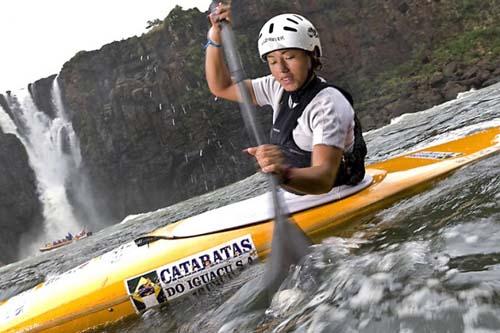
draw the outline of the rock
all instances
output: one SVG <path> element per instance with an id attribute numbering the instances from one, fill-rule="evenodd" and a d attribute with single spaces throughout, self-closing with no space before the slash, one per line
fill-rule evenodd
<path id="1" fill-rule="evenodd" d="M 145 89 L 141 87 L 142 88 L 137 88 L 132 90 L 132 96 L 135 102 L 138 102 L 143 101 L 147 99 L 147 89 Z"/>
<path id="2" fill-rule="evenodd" d="M 410 8 L 410 7 L 406 2 L 402 2 L 398 7 L 398 9 L 401 13 L 406 14 Z"/>
<path id="3" fill-rule="evenodd" d="M 480 72 L 480 68 L 478 66 L 474 65 L 465 71 L 465 72 L 462 76 L 463 79 L 469 79 L 475 77 L 477 77 L 479 72 Z"/>
<path id="4" fill-rule="evenodd" d="M 433 106 L 440 104 L 444 102 L 444 98 L 439 89 L 425 89 L 422 87 L 420 87 L 416 94 L 416 109 L 412 112 L 424 110 Z"/>
<path id="5" fill-rule="evenodd" d="M 470 73 L 465 73 L 469 76 L 471 76 L 467 79 L 459 81 L 461 85 L 466 87 L 469 88 L 473 88 L 478 89 L 484 86 L 483 82 L 487 81 L 492 77 L 491 73 L 487 70 L 481 69 L 477 67 L 475 67 L 473 72 L 471 68 Z"/>
<path id="6" fill-rule="evenodd" d="M 482 69 L 477 74 L 477 76 L 481 83 L 488 80 L 489 79 L 491 75 L 490 71 Z"/>
<path id="7" fill-rule="evenodd" d="M 443 69 L 443 75 L 448 78 L 455 77 L 456 77 L 456 73 L 458 68 L 457 62 L 453 61 L 449 63 L 445 65 L 445 66 Z"/>
<path id="8" fill-rule="evenodd" d="M 500 76 L 495 77 L 491 78 L 484 82 L 482 84 L 483 87 L 486 87 L 494 84 L 500 82 Z"/>
<path id="9" fill-rule="evenodd" d="M 478 76 L 465 80 L 463 80 L 459 81 L 462 86 L 466 87 L 467 90 L 471 88 L 477 89 L 481 87 L 483 82 Z"/>
<path id="10" fill-rule="evenodd" d="M 0 94 L 0 106 L 12 119 L 11 112 L 11 111 L 7 101 L 4 95 L 2 94 Z M 10 96 L 10 93 L 9 94 Z"/>
<path id="11" fill-rule="evenodd" d="M 362 124 L 364 132 L 365 131 L 368 129 L 375 128 L 377 123 L 372 114 L 366 113 L 360 113 L 359 116 L 360 121 Z"/>
<path id="12" fill-rule="evenodd" d="M 71 155 L 71 148 L 72 150 L 70 136 L 66 127 L 62 127 L 59 134 L 59 138 L 60 142 L 59 143 L 59 148 L 60 146 L 62 152 L 67 155 Z"/>
<path id="13" fill-rule="evenodd" d="M 0 129 L 0 228 L 2 231 L 0 234 L 0 262 L 9 263 L 15 261 L 18 257 L 19 244 L 22 234 L 42 226 L 41 205 L 38 198 L 35 175 L 29 164 L 28 156 L 24 147 L 15 135 L 11 134 L 4 134 Z"/>
<path id="14" fill-rule="evenodd" d="M 427 96 L 425 100 L 428 104 L 425 104 L 429 107 L 433 107 L 432 106 L 438 105 L 444 102 L 445 100 L 442 94 L 439 89 L 432 89 L 428 91 Z"/>
<path id="15" fill-rule="evenodd" d="M 490 72 L 494 71 L 498 69 L 498 66 L 496 65 L 488 59 L 481 59 L 475 64 L 479 67 Z"/>
<path id="16" fill-rule="evenodd" d="M 415 110 L 416 106 L 413 100 L 409 99 L 398 99 L 398 100 L 389 104 L 384 107 L 385 112 L 387 112 L 393 116 L 394 117 L 400 116 L 401 115 L 405 113 L 412 112 Z"/>
<path id="17" fill-rule="evenodd" d="M 421 60 L 422 65 L 423 64 L 427 64 L 431 62 L 431 60 L 429 56 L 428 55 L 424 55 Z"/>
<path id="18" fill-rule="evenodd" d="M 52 100 L 52 89 L 54 80 L 57 75 L 51 75 L 51 76 L 36 81 L 28 86 L 30 92 L 32 96 L 34 102 L 38 109 L 48 115 L 51 120 L 55 118 L 57 112 Z"/>
<path id="19" fill-rule="evenodd" d="M 467 88 L 460 84 L 456 82 L 452 81 L 446 83 L 443 89 L 443 94 L 445 99 L 448 100 L 452 100 L 456 98 L 459 92 L 463 92 L 467 90 Z"/>
<path id="20" fill-rule="evenodd" d="M 443 73 L 439 72 L 437 72 L 433 74 L 430 79 L 430 86 L 434 88 L 442 84 L 444 80 L 444 76 Z"/>

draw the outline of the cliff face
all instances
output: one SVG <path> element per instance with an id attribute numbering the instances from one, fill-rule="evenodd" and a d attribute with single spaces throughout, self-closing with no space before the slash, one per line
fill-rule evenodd
<path id="1" fill-rule="evenodd" d="M 93 195 L 99 197 L 100 209 L 110 211 L 114 219 L 120 219 L 131 213 L 149 211 L 230 183 L 255 171 L 253 163 L 240 151 L 249 144 L 237 105 L 216 101 L 209 94 L 203 79 L 203 46 L 207 25 L 206 18 L 196 10 L 184 11 L 175 9 L 161 28 L 140 38 L 136 37 L 107 45 L 98 51 L 79 54 L 64 66 L 60 78 L 73 126 L 80 139 L 82 157 L 92 183 Z"/>
<path id="2" fill-rule="evenodd" d="M 235 181 L 255 171 L 255 164 L 240 151 L 253 143 L 246 135 L 237 104 L 214 100 L 208 91 L 204 78 L 204 45 L 208 28 L 206 14 L 194 9 L 186 11 L 176 7 L 162 23 L 143 36 L 112 43 L 92 52 L 81 52 L 65 64 L 58 78 L 68 112 L 80 141 L 83 166 L 78 172 L 88 175 L 90 190 L 101 211 L 111 215 L 111 221 L 116 222 L 129 214 L 153 210 Z M 256 43 L 260 28 L 270 16 L 285 12 L 301 13 L 314 22 L 320 32 L 325 56 L 320 75 L 353 92 L 356 108 L 366 130 L 383 125 L 392 118 L 406 112 L 415 112 L 456 97 L 458 92 L 495 83 L 500 78 L 500 7 L 496 1 L 382 0 L 257 0 L 253 1 L 233 0 L 234 25 L 243 62 L 250 78 L 267 74 L 268 70 L 258 57 Z M 51 77 L 36 82 L 30 90 L 38 107 L 52 117 L 54 111 L 50 98 Z M 266 129 L 270 128 L 271 114 L 266 110 L 259 110 L 260 120 Z"/>
<path id="3" fill-rule="evenodd" d="M 40 228 L 42 219 L 41 214 L 41 209 L 36 188 L 36 181 L 34 173 L 29 165 L 28 157 L 25 148 L 15 135 L 11 134 L 4 134 L 0 128 L 0 227 L 1 231 L 0 252 L 0 263 L 8 263 L 16 259 L 20 244 L 21 235 L 26 232 L 36 228 Z"/>
<path id="4" fill-rule="evenodd" d="M 56 112 L 54 104 L 52 100 L 52 94 L 53 82 L 56 76 L 57 75 L 52 75 L 46 78 L 40 79 L 33 83 L 28 85 L 29 90 L 34 102 L 39 110 L 43 112 L 49 116 L 49 118 L 54 119 L 56 115 Z"/>

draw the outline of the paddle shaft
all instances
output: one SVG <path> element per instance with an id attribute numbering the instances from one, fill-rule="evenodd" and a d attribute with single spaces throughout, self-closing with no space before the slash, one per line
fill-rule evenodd
<path id="1" fill-rule="evenodd" d="M 274 294 L 279 288 L 282 282 L 288 274 L 290 266 L 297 264 L 309 251 L 309 246 L 313 243 L 298 226 L 288 221 L 288 217 L 283 210 L 283 204 L 280 191 L 278 191 L 279 181 L 276 175 L 267 173 L 274 211 L 274 217 L 275 221 L 271 245 L 271 252 L 266 265 L 266 269 L 263 278 L 264 288 L 262 290 L 266 296 L 267 302 L 270 302 Z M 228 68 L 232 79 L 237 85 L 240 96 L 240 110 L 247 129 L 253 137 L 258 145 L 262 145 L 264 142 L 262 130 L 255 118 L 255 108 L 249 91 L 246 82 L 246 75 L 243 69 L 242 62 L 236 47 L 235 36 L 228 21 L 219 22 L 221 30 L 221 37 Z M 212 3 L 211 13 L 218 4 Z M 257 299 L 263 299 L 259 295 Z"/>
<path id="2" fill-rule="evenodd" d="M 252 99 L 245 82 L 246 77 L 239 54 L 237 51 L 234 34 L 228 22 L 221 20 L 221 35 L 225 56 L 228 66 L 229 71 L 233 80 L 237 84 L 240 95 L 240 110 L 246 126 L 250 131 L 257 145 L 261 145 L 265 142 L 261 127 L 258 124 L 255 118 L 255 108 Z M 284 222 L 281 200 L 277 190 L 279 183 L 277 176 L 270 173 L 268 178 L 274 205 L 275 218 L 277 222 Z"/>

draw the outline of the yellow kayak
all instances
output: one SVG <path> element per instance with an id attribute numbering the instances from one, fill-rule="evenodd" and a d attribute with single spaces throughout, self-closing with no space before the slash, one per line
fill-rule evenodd
<path id="1" fill-rule="evenodd" d="M 193 292 L 222 278 L 228 279 L 249 264 L 266 256 L 269 252 L 273 226 L 268 197 L 264 195 L 213 210 L 169 225 L 93 259 L 69 271 L 54 277 L 0 304 L 0 332 L 76 332 L 116 321 L 127 316 L 136 315 L 149 308 Z M 463 138 L 415 151 L 378 163 L 368 166 L 367 175 L 361 184 L 353 188 L 345 186 L 320 196 L 296 196 L 284 194 L 286 206 L 291 212 L 293 221 L 316 241 L 347 226 L 358 217 L 387 205 L 406 195 L 420 191 L 437 179 L 465 165 L 500 151 L 500 127 L 494 127 L 467 136 Z"/>

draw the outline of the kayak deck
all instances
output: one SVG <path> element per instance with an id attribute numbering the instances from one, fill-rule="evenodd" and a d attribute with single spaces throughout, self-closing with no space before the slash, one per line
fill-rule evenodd
<path id="1" fill-rule="evenodd" d="M 169 237 L 173 238 L 190 237 L 227 230 L 257 223 L 273 219 L 274 215 L 274 208 L 272 202 L 272 197 L 270 191 L 261 195 L 225 206 L 185 219 L 181 223 L 177 223 L 170 231 Z M 298 195 L 279 189 L 278 194 L 283 200 L 283 207 L 289 215 L 327 203 L 340 200 L 350 196 L 368 187 L 372 183 L 373 179 L 368 171 L 363 180 L 358 184 L 354 186 L 350 186 L 344 185 L 335 187 L 327 193 L 319 195 Z"/>

